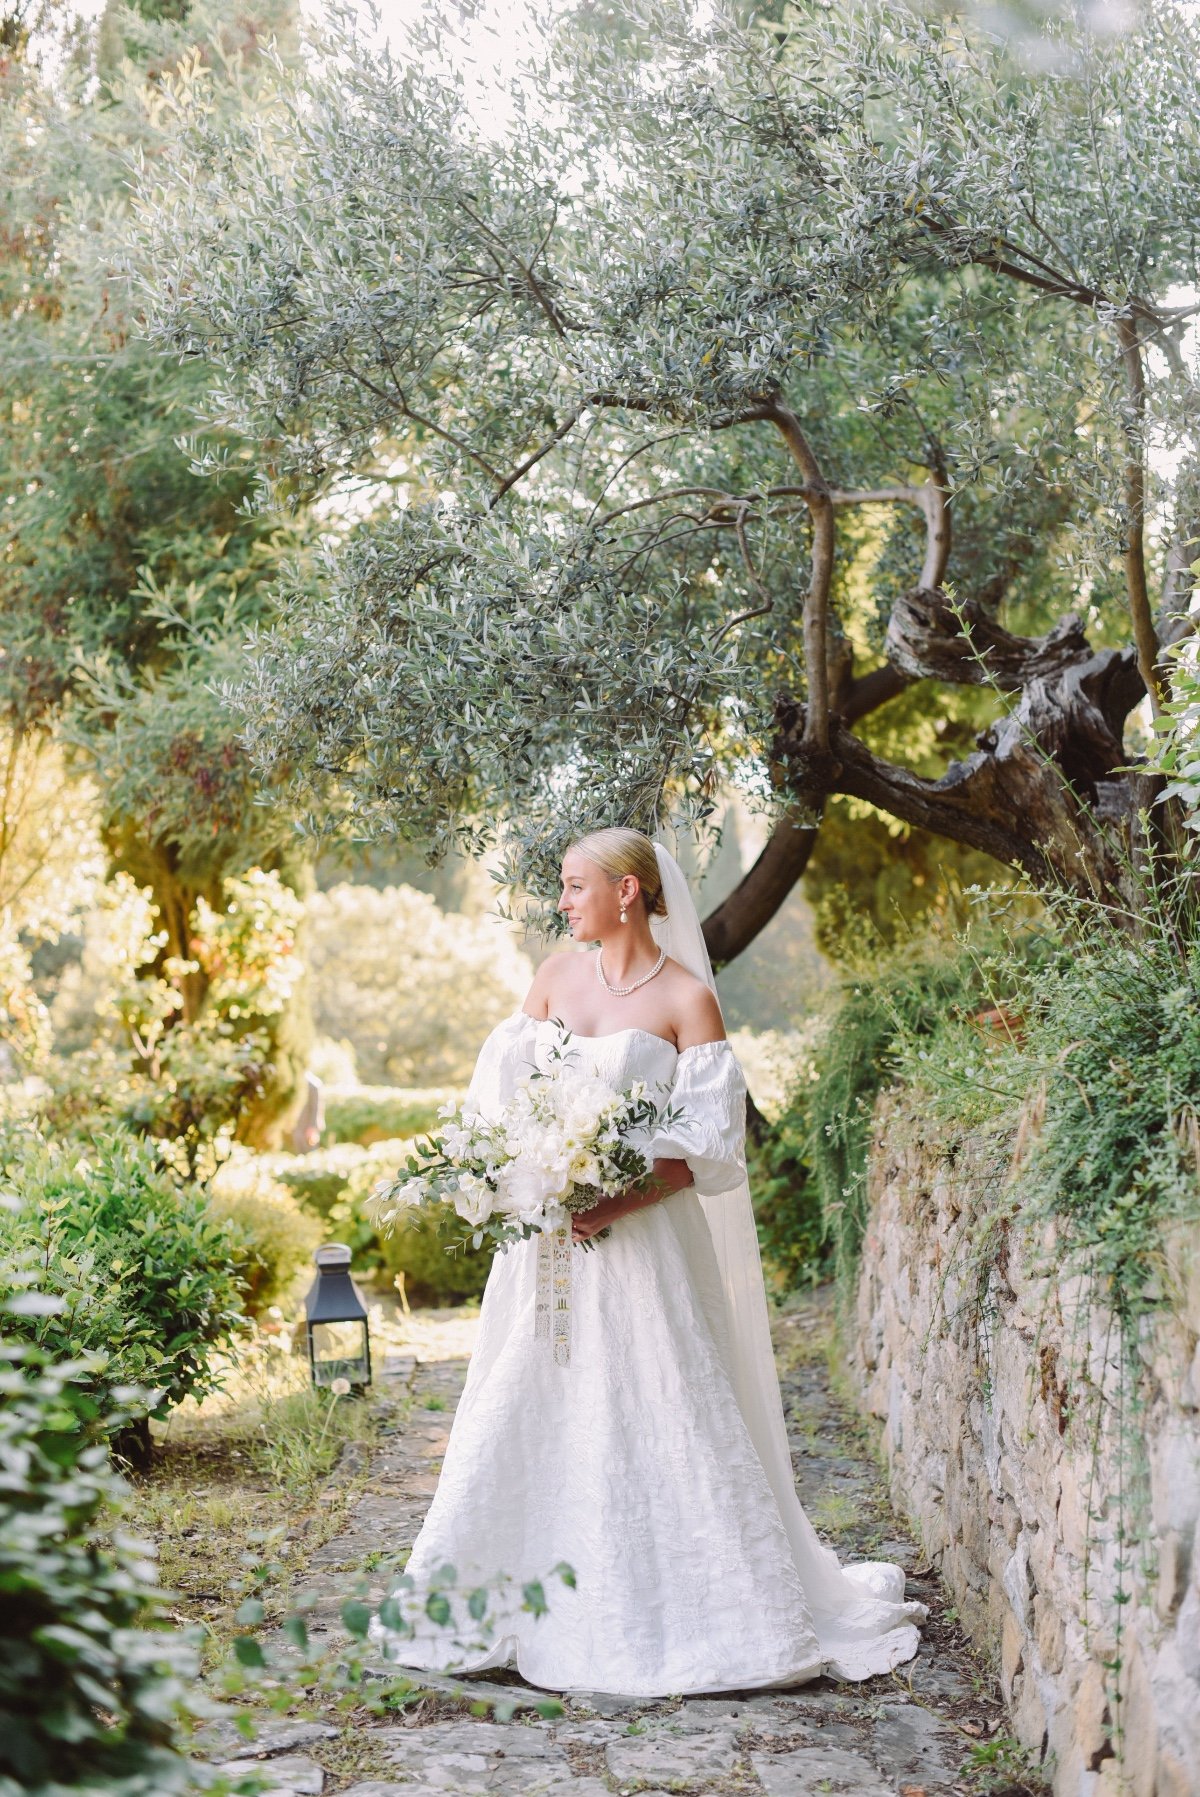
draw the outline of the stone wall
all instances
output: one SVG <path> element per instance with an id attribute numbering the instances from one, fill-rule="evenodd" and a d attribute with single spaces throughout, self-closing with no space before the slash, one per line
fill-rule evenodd
<path id="1" fill-rule="evenodd" d="M 880 1419 L 894 1502 L 912 1518 L 929 1558 L 940 1568 L 971 1637 L 996 1660 L 1018 1740 L 1045 1760 L 1058 1797 L 1200 1797 L 1200 1231 L 1179 1232 L 1166 1248 L 1163 1277 L 1170 1300 L 1142 1337 L 1143 1406 L 1118 1429 L 1113 1406 L 1124 1384 L 1108 1317 L 1089 1303 L 1081 1282 L 1056 1271 L 1054 1240 L 1023 1237 L 1019 1221 L 978 1252 L 987 1217 L 1009 1172 L 998 1149 L 976 1143 L 949 1161 L 943 1148 L 891 1097 L 881 1104 L 857 1303 L 855 1353 L 865 1405 Z M 1118 1540 L 1122 1514 L 1137 1540 Z M 1120 1658 L 1116 1684 L 1104 1664 Z M 1113 1601 L 1123 1582 L 1133 1600 Z"/>

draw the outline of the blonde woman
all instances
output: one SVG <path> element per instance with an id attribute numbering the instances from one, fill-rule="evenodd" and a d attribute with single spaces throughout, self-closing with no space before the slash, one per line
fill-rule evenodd
<path id="1" fill-rule="evenodd" d="M 640 1077 L 679 1113 L 641 1144 L 653 1168 L 646 1180 L 574 1219 L 569 1261 L 571 1342 L 565 1362 L 535 1325 L 540 1258 L 545 1292 L 546 1237 L 497 1253 L 483 1299 L 479 1335 L 434 1498 L 406 1569 L 419 1592 L 448 1564 L 462 1581 L 514 1580 L 512 1600 L 501 1595 L 492 1639 L 480 1646 L 431 1629 L 415 1638 L 375 1630 L 397 1664 L 469 1672 L 512 1666 L 534 1686 L 646 1697 L 800 1684 L 824 1672 L 861 1680 L 913 1656 L 923 1605 L 904 1601 L 902 1570 L 882 1563 L 843 1567 L 818 1540 L 795 1495 L 745 1167 L 745 1082 L 726 1037 L 698 917 L 683 875 L 666 848 L 633 829 L 605 829 L 579 839 L 563 857 L 559 905 L 576 944 L 595 944 L 590 953 L 552 956 L 540 968 L 521 1009 L 494 1029 L 480 1053 L 467 1102 L 484 1111 L 504 1105 L 517 1078 L 545 1062 L 566 1027 L 578 1065 L 621 1087 Z M 520 1587 L 564 1561 L 574 1570 L 574 1588 L 553 1586 L 545 1616 L 521 1608 Z M 583 1238 L 608 1232 L 584 1253 Z"/>

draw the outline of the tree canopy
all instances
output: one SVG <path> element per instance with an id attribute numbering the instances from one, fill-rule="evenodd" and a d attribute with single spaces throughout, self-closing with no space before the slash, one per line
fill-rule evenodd
<path id="1" fill-rule="evenodd" d="M 143 10 L 111 6 L 74 59 L 51 71 L 30 55 L 16 55 L 0 71 L 0 152 L 8 185 L 0 253 L 0 718 L 14 745 L 69 721 L 69 733 L 94 767 L 111 848 L 160 890 L 172 879 L 213 894 L 226 867 L 238 871 L 276 850 L 291 835 L 286 820 L 254 806 L 255 781 L 232 718 L 213 690 L 234 668 L 249 625 L 266 617 L 281 557 L 303 541 L 296 524 L 251 513 L 242 505 L 254 477 L 245 445 L 212 481 L 198 480 L 176 440 L 189 431 L 208 373 L 164 356 L 138 333 L 116 268 L 133 146 L 153 157 L 167 127 L 160 100 L 163 73 L 185 58 L 206 63 L 214 106 L 253 103 L 255 24 L 209 16 L 181 25 L 175 9 L 147 0 Z M 273 9 L 270 29 L 284 32 L 288 13 Z"/>
<path id="2" fill-rule="evenodd" d="M 955 15 L 928 16 L 888 0 L 745 23 L 733 11 L 645 0 L 615 13 L 567 10 L 536 39 L 503 109 L 488 119 L 456 63 L 448 18 L 431 12 L 398 54 L 369 53 L 345 18 L 274 75 L 254 113 L 216 114 L 206 70 L 186 65 L 163 78 L 177 126 L 145 169 L 129 263 L 152 342 L 214 372 L 200 405 L 206 428 L 253 443 L 263 502 L 326 500 L 356 515 L 331 541 L 320 579 L 281 591 L 274 621 L 255 635 L 248 677 L 230 685 L 256 765 L 317 828 L 333 809 L 356 833 L 475 844 L 501 829 L 513 876 L 542 876 L 572 832 L 597 820 L 652 824 L 669 808 L 702 817 L 723 778 L 753 792 L 777 822 L 762 858 L 707 927 L 714 955 L 727 960 L 771 913 L 803 869 L 824 803 L 840 793 L 1044 878 L 1094 890 L 1113 886 L 1147 782 L 1126 772 L 1125 719 L 1165 683 L 1161 652 L 1188 603 L 1187 542 L 1197 534 L 1196 370 L 1187 327 L 1197 308 L 1200 22 L 1182 5 L 1144 5 L 1117 35 L 1050 20 L 1037 59 Z"/>

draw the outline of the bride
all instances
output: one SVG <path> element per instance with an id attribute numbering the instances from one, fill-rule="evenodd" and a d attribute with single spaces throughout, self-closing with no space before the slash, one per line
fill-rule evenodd
<path id="1" fill-rule="evenodd" d="M 673 1121 L 639 1142 L 653 1169 L 643 1182 L 573 1218 L 569 1266 L 569 1354 L 535 1325 L 539 1250 L 545 1264 L 548 1238 L 534 1238 L 496 1253 L 483 1298 L 479 1332 L 435 1495 L 406 1569 L 419 1597 L 449 1565 L 458 1580 L 484 1584 L 505 1573 L 487 1645 L 455 1640 L 431 1627 L 411 1638 L 374 1624 L 388 1657 L 401 1665 L 465 1672 L 512 1666 L 530 1683 L 558 1692 L 601 1691 L 644 1697 L 793 1685 L 826 1673 L 858 1681 L 913 1656 L 924 1606 L 903 1600 L 903 1571 L 889 1564 L 841 1565 L 818 1540 L 795 1494 L 744 1162 L 745 1081 L 727 1039 L 696 911 L 680 868 L 665 848 L 633 829 L 609 828 L 580 838 L 563 858 L 560 905 L 575 943 L 598 943 L 595 953 L 551 956 L 539 969 L 522 1008 L 497 1026 L 484 1043 L 465 1103 L 486 1113 L 506 1103 L 515 1082 L 564 1046 L 572 1061 L 623 1089 L 639 1078 L 673 1106 Z M 520 1589 L 562 1561 L 574 1569 L 574 1588 L 553 1584 L 544 1615 L 522 1608 Z"/>

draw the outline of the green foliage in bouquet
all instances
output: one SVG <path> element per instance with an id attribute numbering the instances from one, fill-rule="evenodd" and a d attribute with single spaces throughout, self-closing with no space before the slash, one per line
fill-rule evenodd
<path id="1" fill-rule="evenodd" d="M 195 1769 L 177 1744 L 176 1730 L 196 1668 L 196 1651 L 186 1638 L 161 1626 L 163 1602 L 150 1549 L 115 1529 L 127 1488 L 113 1470 L 103 1438 L 129 1422 L 131 1410 L 95 1397 L 93 1363 L 73 1360 L 56 1365 L 27 1344 L 4 1341 L 0 1354 L 0 1797 L 167 1797 L 196 1789 Z M 25 1284 L 9 1300 L 3 1330 L 15 1323 L 22 1331 L 48 1298 Z"/>
<path id="2" fill-rule="evenodd" d="M 214 1387 L 213 1354 L 242 1322 L 242 1282 L 237 1269 L 243 1242 L 231 1224 L 212 1215 L 204 1195 L 163 1168 L 151 1145 L 112 1126 L 83 1153 L 77 1145 L 51 1143 L 29 1129 L 10 1128 L 0 1139 L 0 1175 L 17 1204 L 0 1212 L 0 1295 L 9 1296 L 25 1258 L 35 1256 L 49 1309 L 19 1312 L 11 1318 L 11 1333 L 55 1360 L 92 1356 L 92 1386 L 104 1392 L 135 1383 L 153 1393 L 149 1410 L 160 1417 L 186 1396 L 200 1396 Z"/>

